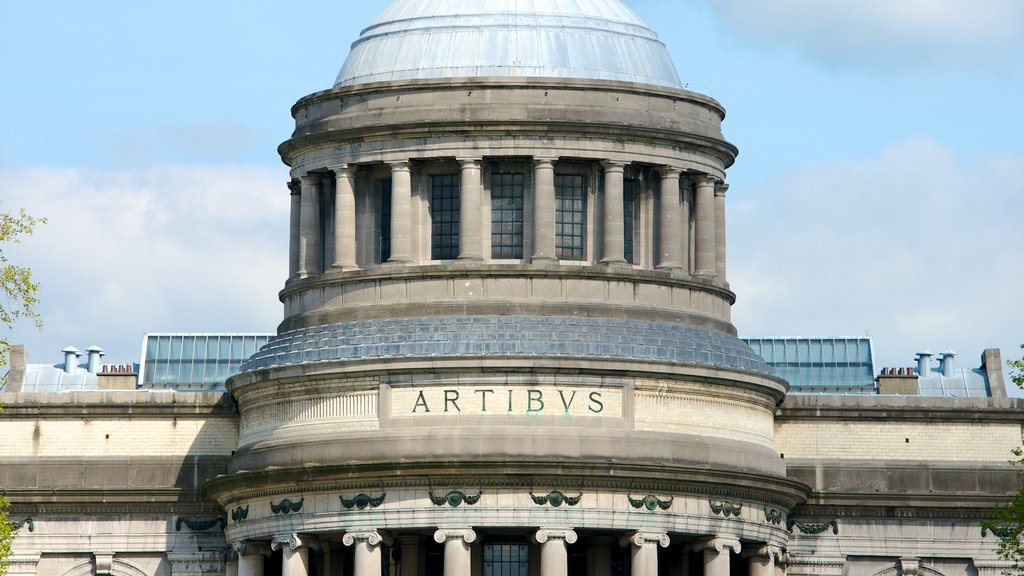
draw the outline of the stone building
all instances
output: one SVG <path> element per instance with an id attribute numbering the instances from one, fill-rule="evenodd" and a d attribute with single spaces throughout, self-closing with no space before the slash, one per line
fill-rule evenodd
<path id="1" fill-rule="evenodd" d="M 794 394 L 775 368 L 736 335 L 726 263 L 726 173 L 739 152 L 722 136 L 723 106 L 709 97 L 685 90 L 658 36 L 618 0 L 398 0 L 361 33 L 332 88 L 302 98 L 292 109 L 297 129 L 279 150 L 291 173 L 290 275 L 280 295 L 286 311 L 277 335 L 244 363 L 223 392 L 169 391 L 169 384 L 125 391 L 5 394 L 1 480 L 24 521 L 11 573 L 49 576 L 227 574 L 242 576 L 614 576 L 829 574 L 996 574 L 1002 567 L 980 525 L 990 509 L 1016 491 L 1016 479 L 1006 461 L 1021 439 L 1021 405 L 1005 396 L 997 351 L 987 354 L 982 371 L 984 398 L 926 397 L 927 381 L 870 382 L 855 394 Z M 832 365 L 849 365 L 833 345 Z"/>

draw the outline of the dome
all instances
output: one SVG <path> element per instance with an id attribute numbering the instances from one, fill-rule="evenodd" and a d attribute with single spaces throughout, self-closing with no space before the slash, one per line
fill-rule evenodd
<path id="1" fill-rule="evenodd" d="M 533 77 L 611 80 L 680 88 L 680 80 L 666 48 L 638 16 L 618 0 L 397 0 L 379 16 L 354 44 L 337 78 L 336 87 L 373 82 L 462 77 Z"/>

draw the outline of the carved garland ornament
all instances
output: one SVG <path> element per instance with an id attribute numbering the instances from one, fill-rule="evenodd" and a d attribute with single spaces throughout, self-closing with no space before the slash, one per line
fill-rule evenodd
<path id="1" fill-rule="evenodd" d="M 652 494 L 639 499 L 635 499 L 631 496 L 627 495 L 630 504 L 637 509 L 645 508 L 649 511 L 653 511 L 658 508 L 662 510 L 668 510 L 673 501 L 673 497 L 670 497 L 666 500 L 662 500 L 654 495 Z"/>
<path id="2" fill-rule="evenodd" d="M 381 494 L 379 497 L 374 498 L 364 493 L 360 493 L 350 499 L 346 499 L 343 495 L 339 497 L 344 508 L 349 509 L 356 508 L 360 510 L 364 510 L 368 507 L 373 508 L 377 508 L 385 501 L 386 493 Z"/>
<path id="3" fill-rule="evenodd" d="M 12 526 L 13 532 L 17 532 L 23 527 L 27 525 L 29 532 L 34 532 L 35 528 L 35 523 L 33 518 L 26 518 L 18 522 L 14 522 Z"/>
<path id="4" fill-rule="evenodd" d="M 831 530 L 834 535 L 838 535 L 838 524 L 836 520 L 833 520 L 827 523 L 803 523 L 790 519 L 787 524 L 787 528 L 792 531 L 794 526 L 799 528 L 800 532 L 810 535 L 817 535 L 822 533 L 831 528 Z"/>
<path id="5" fill-rule="evenodd" d="M 284 499 L 278 504 L 270 503 L 271 509 L 274 514 L 278 514 L 287 515 L 291 513 L 300 511 L 304 502 L 304 497 L 296 502 L 294 502 L 289 499 Z"/>
<path id="6" fill-rule="evenodd" d="M 453 507 L 458 507 L 464 502 L 468 505 L 475 505 L 480 499 L 482 493 L 479 489 L 477 495 L 468 495 L 461 491 L 457 490 L 453 490 L 442 496 L 435 496 L 432 491 L 428 491 L 429 498 L 434 505 L 438 506 L 442 506 L 446 503 Z"/>
<path id="7" fill-rule="evenodd" d="M 213 529 L 219 524 L 221 530 L 225 529 L 227 525 L 226 519 L 222 517 L 210 518 L 192 518 L 178 517 L 175 526 L 176 532 L 180 532 L 183 524 L 188 527 L 191 532 L 201 532 Z"/>
<path id="8" fill-rule="evenodd" d="M 989 532 L 998 537 L 1004 539 L 1011 537 L 1017 529 L 1011 526 L 997 526 L 983 525 L 981 529 L 981 536 L 986 537 Z"/>
<path id="9" fill-rule="evenodd" d="M 709 504 L 713 513 L 722 515 L 727 518 L 731 516 L 739 517 L 742 510 L 742 503 L 736 503 L 728 501 L 709 499 Z"/>
<path id="10" fill-rule="evenodd" d="M 777 509 L 765 507 L 764 510 L 766 523 L 777 525 L 781 525 L 783 517 L 783 512 Z"/>
<path id="11" fill-rule="evenodd" d="M 544 495 L 536 495 L 530 492 L 530 495 L 535 504 L 540 505 L 550 504 L 553 507 L 559 507 L 563 503 L 571 507 L 577 505 L 580 501 L 582 497 L 582 493 L 574 497 L 567 496 L 561 491 L 556 490 Z"/>
<path id="12" fill-rule="evenodd" d="M 231 512 L 231 517 L 233 521 L 237 523 L 247 518 L 249 511 L 249 506 L 239 507 L 234 508 Z"/>

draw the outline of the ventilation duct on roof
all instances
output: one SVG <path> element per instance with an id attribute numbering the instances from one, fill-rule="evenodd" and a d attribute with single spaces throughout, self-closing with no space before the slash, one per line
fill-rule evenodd
<path id="1" fill-rule="evenodd" d="M 62 350 L 64 357 L 64 364 L 63 368 L 64 372 L 69 374 L 73 373 L 77 365 L 77 358 L 81 356 L 81 352 L 75 348 L 70 346 Z"/>
<path id="2" fill-rule="evenodd" d="M 103 349 L 95 345 L 86 349 L 88 356 L 88 372 L 92 374 L 98 374 L 100 370 L 100 358 L 105 355 Z"/>
<path id="3" fill-rule="evenodd" d="M 940 360 L 942 375 L 946 377 L 953 377 L 955 369 L 955 358 L 957 354 L 952 351 L 947 351 L 940 355 Z"/>
<path id="4" fill-rule="evenodd" d="M 925 378 L 931 376 L 931 360 L 934 354 L 927 350 L 917 353 L 916 359 L 918 363 L 918 373 L 920 377 Z"/>

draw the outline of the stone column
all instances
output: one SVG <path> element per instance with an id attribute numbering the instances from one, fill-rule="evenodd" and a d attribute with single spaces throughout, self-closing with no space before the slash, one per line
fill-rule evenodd
<path id="1" fill-rule="evenodd" d="M 704 555 L 704 576 L 730 576 L 730 552 L 736 553 L 740 553 L 741 549 L 741 545 L 739 541 L 735 539 L 725 538 L 714 538 L 701 543 L 698 549 L 703 549 Z"/>
<path id="2" fill-rule="evenodd" d="M 334 260 L 331 267 L 343 269 L 357 269 L 356 256 L 356 219 L 355 178 L 356 168 L 348 165 L 339 165 L 331 168 L 335 175 L 335 223 L 334 246 Z"/>
<path id="3" fill-rule="evenodd" d="M 472 563 L 471 544 L 477 539 L 477 534 L 471 529 L 440 529 L 435 532 L 434 537 L 435 542 L 444 545 L 444 565 L 443 576 L 471 576 L 472 570 Z"/>
<path id="4" fill-rule="evenodd" d="M 624 216 L 623 212 L 624 176 L 625 164 L 611 161 L 604 161 L 604 228 L 601 263 L 607 265 L 616 265 L 627 264 L 624 255 Z"/>
<path id="5" fill-rule="evenodd" d="M 319 198 L 321 181 L 321 177 L 317 175 L 307 175 L 300 178 L 301 186 L 300 227 L 299 252 L 300 266 L 298 276 L 302 278 L 321 273 L 322 269 Z"/>
<path id="6" fill-rule="evenodd" d="M 697 182 L 696 205 L 696 275 L 713 276 L 717 271 L 716 257 L 717 249 L 715 244 L 717 235 L 715 228 L 715 188 L 718 181 L 715 177 L 708 175 L 700 177 Z"/>
<path id="7" fill-rule="evenodd" d="M 715 223 L 716 245 L 716 273 L 718 277 L 722 282 L 726 282 L 726 266 L 727 252 L 726 247 L 727 243 L 726 232 L 726 195 L 729 189 L 729 184 L 723 183 L 715 189 Z"/>
<path id="8" fill-rule="evenodd" d="M 611 546 L 615 544 L 614 538 L 605 536 L 591 536 L 587 539 L 588 551 L 587 563 L 588 569 L 588 576 L 611 576 Z"/>
<path id="9" fill-rule="evenodd" d="M 481 228 L 482 160 L 478 158 L 471 159 L 459 159 L 461 167 L 459 230 L 459 259 L 476 261 L 483 260 Z"/>
<path id="10" fill-rule="evenodd" d="M 380 576 L 382 563 L 380 544 L 385 543 L 385 536 L 376 531 L 365 531 L 363 532 L 347 532 L 342 539 L 343 545 L 354 548 L 353 569 L 353 576 Z"/>
<path id="11" fill-rule="evenodd" d="M 682 222 L 681 205 L 679 197 L 680 191 L 680 180 L 681 170 L 670 167 L 662 167 L 661 175 L 659 201 L 660 205 L 658 218 L 659 232 L 658 238 L 659 252 L 656 265 L 657 269 L 678 269 L 682 267 L 682 259 L 681 252 L 683 243 L 682 234 L 687 230 L 687 224 Z"/>
<path id="12" fill-rule="evenodd" d="M 568 576 L 568 564 L 567 545 L 577 542 L 577 535 L 572 529 L 552 529 L 542 528 L 536 532 L 535 539 L 541 546 L 541 576 Z"/>
<path id="13" fill-rule="evenodd" d="M 671 542 L 668 535 L 663 533 L 635 532 L 625 537 L 621 543 L 625 546 L 631 546 L 632 576 L 658 576 L 658 547 L 667 548 Z"/>
<path id="14" fill-rule="evenodd" d="M 308 548 L 296 534 L 283 535 L 275 536 L 271 543 L 271 548 L 273 551 L 282 550 L 282 576 L 309 576 L 309 561 Z"/>
<path id="15" fill-rule="evenodd" d="M 301 265 L 300 252 L 301 187 L 299 180 L 293 180 L 288 183 L 290 194 L 290 218 L 289 241 L 289 278 L 294 278 L 298 276 Z"/>
<path id="16" fill-rule="evenodd" d="M 775 546 L 766 545 L 754 548 L 745 554 L 749 559 L 749 566 L 750 576 L 776 576 L 776 562 L 781 562 L 782 552 L 780 548 Z"/>
<path id="17" fill-rule="evenodd" d="M 391 255 L 388 262 L 399 263 L 408 263 L 412 261 L 411 252 L 412 235 L 411 230 L 411 196 L 412 192 L 411 177 L 411 171 L 409 161 L 390 163 L 392 174 L 391 232 Z"/>
<path id="18" fill-rule="evenodd" d="M 269 556 L 270 550 L 267 545 L 253 542 L 242 541 L 231 544 L 238 557 L 237 565 L 238 567 L 238 576 L 264 576 L 264 564 L 265 556 Z"/>
<path id="19" fill-rule="evenodd" d="M 555 204 L 554 159 L 534 158 L 534 192 L 533 253 L 532 262 L 553 262 L 557 261 L 555 250 Z"/>

